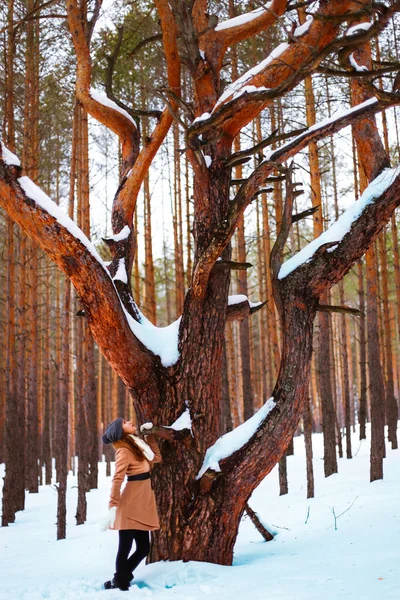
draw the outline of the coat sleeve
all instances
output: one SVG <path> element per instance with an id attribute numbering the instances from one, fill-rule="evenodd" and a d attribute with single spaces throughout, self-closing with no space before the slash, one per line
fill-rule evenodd
<path id="1" fill-rule="evenodd" d="M 151 464 L 158 463 L 162 462 L 162 458 L 160 450 L 154 435 L 147 435 L 149 436 L 145 436 L 145 440 L 152 450 L 154 454 L 154 458 L 151 462 Z"/>
<path id="2" fill-rule="evenodd" d="M 128 467 L 130 462 L 130 458 L 131 452 L 126 448 L 120 448 L 116 450 L 116 461 L 115 472 L 113 477 L 109 504 L 109 508 L 117 507 L 119 502 L 120 496 L 120 490 Z"/>

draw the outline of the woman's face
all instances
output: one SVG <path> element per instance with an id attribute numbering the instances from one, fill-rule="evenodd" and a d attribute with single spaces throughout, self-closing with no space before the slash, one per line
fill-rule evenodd
<path id="1" fill-rule="evenodd" d="M 122 425 L 122 426 L 124 433 L 132 434 L 136 434 L 137 432 L 137 427 L 134 425 L 132 421 L 128 420 L 123 420 Z"/>

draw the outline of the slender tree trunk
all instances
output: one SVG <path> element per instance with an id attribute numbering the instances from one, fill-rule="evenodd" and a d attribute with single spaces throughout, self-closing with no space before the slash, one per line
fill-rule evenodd
<path id="1" fill-rule="evenodd" d="M 363 266 L 362 260 L 358 262 L 358 279 L 359 307 L 361 314 L 359 318 L 359 336 L 360 358 L 359 362 L 360 366 L 359 409 L 360 435 L 360 440 L 366 439 L 367 404 L 367 385 L 366 362 L 366 346 L 365 317 L 365 302 L 364 289 Z"/>
<path id="2" fill-rule="evenodd" d="M 226 338 L 224 341 L 223 353 L 222 374 L 222 385 L 221 408 L 221 418 L 220 435 L 224 435 L 226 432 L 231 431 L 233 427 L 231 411 L 231 406 L 229 389 L 228 370 L 228 366 L 226 346 Z"/>
<path id="3" fill-rule="evenodd" d="M 27 245 L 29 294 L 28 309 L 29 350 L 28 387 L 26 445 L 27 468 L 25 477 L 28 490 L 32 493 L 38 493 L 39 477 L 39 418 L 38 409 L 39 399 L 38 376 L 39 354 L 40 350 L 38 342 L 38 297 L 39 275 L 38 249 L 35 242 L 29 240 Z M 35 183 L 38 179 L 39 125 L 39 20 L 27 21 L 26 64 L 25 91 L 24 124 L 24 143 L 23 162 L 26 173 Z M 27 8 L 28 12 L 34 8 L 34 0 L 29 0 Z"/>
<path id="4" fill-rule="evenodd" d="M 6 412 L 5 435 L 5 453 L 6 473 L 4 480 L 2 503 L 2 526 L 7 526 L 15 521 L 15 514 L 17 510 L 19 497 L 18 488 L 15 483 L 20 476 L 20 471 L 18 447 L 18 430 L 16 426 L 18 419 L 18 410 L 16 382 L 15 314 L 14 261 L 14 225 L 11 219 L 7 219 L 7 290 L 6 313 Z"/>
<path id="5" fill-rule="evenodd" d="M 304 437 L 306 457 L 307 488 L 307 498 L 314 498 L 314 481 L 313 460 L 312 437 L 312 425 L 311 406 L 310 399 L 307 399 L 305 405 L 303 416 L 304 433 Z"/>
<path id="6" fill-rule="evenodd" d="M 88 491 L 89 461 L 89 452 L 91 439 L 88 435 L 89 422 L 88 397 L 88 346 L 84 316 L 79 316 L 76 323 L 76 376 L 75 391 L 77 415 L 77 444 L 78 466 L 78 496 L 76 516 L 77 526 L 86 522 L 87 510 L 86 492 Z M 87 116 L 82 106 L 79 105 L 78 117 L 77 170 L 77 220 L 80 227 L 85 227 L 85 213 L 88 209 L 89 204 L 88 165 L 87 129 L 88 125 Z"/>
<path id="7" fill-rule="evenodd" d="M 382 233 L 379 238 L 379 247 L 380 263 L 382 275 L 382 294 L 383 308 L 384 330 L 383 342 L 385 349 L 386 381 L 386 395 L 385 404 L 387 413 L 388 435 L 388 439 L 392 445 L 392 449 L 398 449 L 397 432 L 398 410 L 397 400 L 394 391 L 394 383 L 393 362 L 390 325 L 389 304 L 388 276 L 387 259 L 386 232 Z"/>

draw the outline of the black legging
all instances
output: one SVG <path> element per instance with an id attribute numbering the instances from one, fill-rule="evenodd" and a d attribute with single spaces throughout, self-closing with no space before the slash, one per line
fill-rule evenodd
<path id="1" fill-rule="evenodd" d="M 143 530 L 119 530 L 119 545 L 116 560 L 116 574 L 131 574 L 141 561 L 149 554 L 150 548 L 150 540 L 149 531 Z M 133 543 L 135 539 L 136 548 L 135 552 L 128 558 Z"/>

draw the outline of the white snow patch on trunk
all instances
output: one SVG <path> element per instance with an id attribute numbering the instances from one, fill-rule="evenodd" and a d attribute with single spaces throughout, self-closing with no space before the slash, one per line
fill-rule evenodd
<path id="1" fill-rule="evenodd" d="M 188 429 L 191 430 L 192 424 L 190 415 L 190 411 L 187 407 L 186 409 L 171 426 L 164 426 L 171 429 L 172 429 L 176 431 L 180 431 L 184 429 Z"/>
<path id="2" fill-rule="evenodd" d="M 237 295 L 232 295 L 228 296 L 228 306 L 231 305 L 239 304 L 240 303 L 247 302 L 251 308 L 256 307 L 262 304 L 262 302 L 251 302 L 246 295 L 242 294 L 235 294 Z"/>
<path id="3" fill-rule="evenodd" d="M 317 238 L 311 242 L 298 253 L 284 263 L 281 267 L 277 278 L 282 279 L 299 267 L 310 260 L 317 250 L 323 245 L 327 243 L 340 242 L 343 238 L 350 230 L 353 224 L 360 216 L 366 207 L 383 194 L 400 173 L 400 165 L 396 168 L 392 169 L 386 169 L 374 180 L 370 184 L 366 189 L 359 200 L 355 202 L 323 233 Z"/>
<path id="4" fill-rule="evenodd" d="M 11 166 L 21 166 L 21 164 L 19 158 L 14 154 L 2 143 L 1 142 L 2 154 L 2 159 L 5 163 L 6 165 Z"/>
<path id="5" fill-rule="evenodd" d="M 114 235 L 109 236 L 107 239 L 113 240 L 116 242 L 121 241 L 128 238 L 129 235 L 131 231 L 128 225 L 125 225 L 123 229 L 118 233 Z"/>
<path id="6" fill-rule="evenodd" d="M 117 272 L 113 278 L 114 281 L 117 280 L 127 284 L 128 282 L 127 274 L 126 269 L 125 262 L 125 258 L 124 258 L 119 259 L 119 260 Z"/>
<path id="7" fill-rule="evenodd" d="M 248 298 L 246 295 L 242 294 L 235 294 L 237 295 L 232 295 L 228 296 L 228 305 L 232 305 L 244 302 L 248 302 Z"/>
<path id="8" fill-rule="evenodd" d="M 27 176 L 23 176 L 17 180 L 27 196 L 56 219 L 58 223 L 68 230 L 73 236 L 83 243 L 96 260 L 101 264 L 101 265 L 109 276 L 109 273 L 104 262 L 98 253 L 95 247 L 69 216 Z"/>
<path id="9" fill-rule="evenodd" d="M 203 464 L 196 478 L 200 479 L 205 472 L 209 469 L 219 472 L 220 470 L 219 461 L 229 456 L 238 450 L 248 442 L 271 411 L 275 407 L 276 403 L 272 396 L 252 417 L 231 431 L 219 438 L 214 445 L 209 448 L 206 452 Z"/>
<path id="10" fill-rule="evenodd" d="M 207 155 L 203 155 L 204 157 L 205 163 L 207 168 L 209 168 L 210 167 L 212 163 L 212 159 L 211 156 Z"/>
<path id="11" fill-rule="evenodd" d="M 178 340 L 181 317 L 166 327 L 158 327 L 154 325 L 139 311 L 141 320 L 140 324 L 128 313 L 121 303 L 131 330 L 135 335 L 143 344 L 147 348 L 154 354 L 160 357 L 163 367 L 169 367 L 176 363 L 180 355 L 178 348 Z"/>

